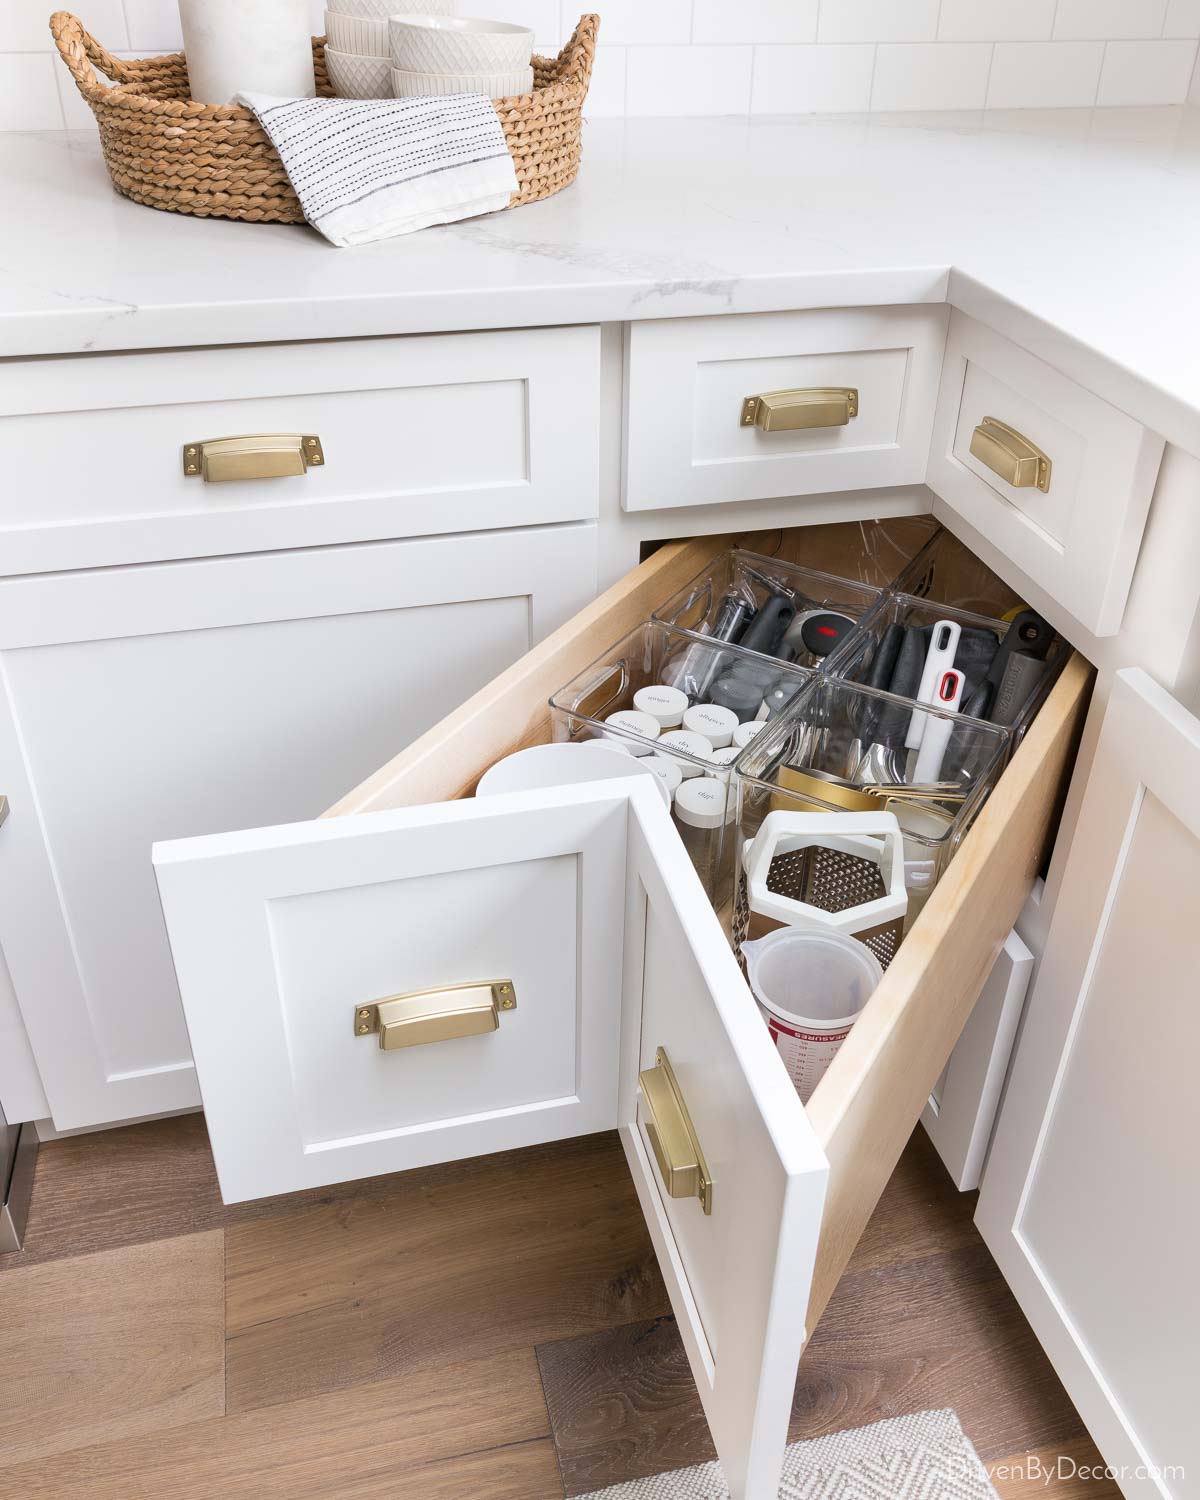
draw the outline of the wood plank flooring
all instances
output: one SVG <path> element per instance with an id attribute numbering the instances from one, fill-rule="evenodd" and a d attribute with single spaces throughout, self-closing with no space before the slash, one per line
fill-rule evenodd
<path id="1" fill-rule="evenodd" d="M 609 1134 L 226 1209 L 220 1202 L 201 1117 L 187 1116 L 43 1145 L 25 1251 L 0 1260 L 0 1500 L 208 1500 L 212 1495 L 300 1500 L 543 1500 L 551 1500 L 711 1457 L 711 1443 L 617 1139 Z M 1111 1500 L 1115 1486 L 1029 1475 L 1028 1451 L 1047 1469 L 1061 1453 L 1077 1466 L 1100 1460 L 972 1225 L 973 1196 L 956 1193 L 920 1130 L 913 1138 L 803 1359 L 793 1407 L 793 1440 L 930 1407 L 953 1406 L 984 1461 L 1006 1464 L 996 1481 L 1004 1500 Z"/>

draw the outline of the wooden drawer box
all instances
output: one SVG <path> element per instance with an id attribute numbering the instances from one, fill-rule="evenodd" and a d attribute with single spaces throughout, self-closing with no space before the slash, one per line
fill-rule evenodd
<path id="1" fill-rule="evenodd" d="M 599 332 L 594 326 L 0 362 L 0 437 L 7 455 L 0 504 L 0 573 L 26 573 L 590 519 L 597 511 Z M 235 434 L 316 434 L 324 446 L 324 463 L 299 474 L 213 483 L 184 474 L 183 446 Z"/>
<path id="2" fill-rule="evenodd" d="M 928 484 L 937 497 L 934 512 L 999 570 L 1020 569 L 1044 594 L 1028 600 L 1052 618 L 1064 611 L 1094 636 L 1114 635 L 1120 627 L 1164 445 L 1162 439 L 1032 355 L 964 315 L 955 312 L 951 321 L 928 468 Z M 1033 482 L 1036 457 L 1021 446 L 1021 438 L 1049 460 L 1043 483 Z M 1013 457 L 1027 455 L 1019 485 L 1011 482 Z"/>
<path id="3" fill-rule="evenodd" d="M 628 330 L 624 509 L 634 511 L 920 483 L 924 480 L 946 319 L 943 306 L 734 315 L 639 322 Z M 761 393 L 824 388 L 855 390 L 855 414 L 841 425 L 764 430 L 744 418 L 744 399 Z"/>
<path id="4" fill-rule="evenodd" d="M 504 753 L 551 738 L 547 697 L 703 568 L 728 539 L 713 538 L 666 547 L 337 804 L 321 821 L 157 846 L 155 863 L 224 1195 L 238 1200 L 618 1126 L 732 1495 L 765 1500 L 776 1492 L 798 1355 L 824 1307 L 950 1052 L 1034 879 L 1088 694 L 1089 670 L 1077 657 L 1068 666 L 813 1098 L 802 1106 L 769 1039 L 720 923 L 652 785 L 637 780 L 471 800 L 477 776 Z M 493 979 L 512 980 L 519 1004 L 491 1033 L 394 1054 L 355 1032 L 356 1007 L 387 993 Z M 665 1192 L 651 1150 L 638 1073 L 655 1067 L 660 1048 L 668 1054 L 713 1178 L 712 1208 Z"/>

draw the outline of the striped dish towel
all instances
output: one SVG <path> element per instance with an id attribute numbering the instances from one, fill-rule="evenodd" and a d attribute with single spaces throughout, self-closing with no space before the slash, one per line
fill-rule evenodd
<path id="1" fill-rule="evenodd" d="M 357 245 L 503 208 L 518 187 L 514 165 L 496 111 L 487 97 L 463 94 L 424 98 L 362 100 L 335 98 L 282 99 L 259 94 L 242 94 L 239 99 L 255 113 L 278 152 L 309 223 L 336 246 Z"/>

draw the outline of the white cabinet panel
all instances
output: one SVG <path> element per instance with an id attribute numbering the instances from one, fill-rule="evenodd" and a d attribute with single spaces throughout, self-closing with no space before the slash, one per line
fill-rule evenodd
<path id="1" fill-rule="evenodd" d="M 1200 1138 L 1200 1098 L 1194 1082 L 1200 1035 L 1194 935 L 1200 922 L 1200 725 L 1141 671 L 1117 674 L 980 1196 L 977 1223 L 1109 1464 L 1126 1467 L 1120 1485 L 1128 1497 L 1194 1496 L 1200 1467 L 1200 1432 L 1195 1421 L 1195 1352 L 1200 1343 L 1200 1304 L 1194 1261 L 1200 1228 L 1193 1147 Z"/>
<path id="2" fill-rule="evenodd" d="M 754 1008 L 721 927 L 655 788 L 638 779 L 426 806 L 158 845 L 155 865 L 225 1199 L 259 1196 L 619 1126 L 732 1495 L 759 1500 L 777 1489 L 828 1169 L 807 1118 Z M 388 995 L 510 978 L 518 1001 L 492 1031 L 388 1051 L 354 1029 L 356 1010 Z M 697 1197 L 669 1197 L 648 1145 L 639 1071 L 654 1066 L 660 1048 L 669 1056 L 713 1181 L 708 1213 Z"/>
<path id="3" fill-rule="evenodd" d="M 185 1107 L 197 1101 L 192 1065 L 148 858 L 153 840 L 313 815 L 515 659 L 592 595 L 595 533 L 587 526 L 273 554 L 19 579 L 0 584 L 0 780 L 13 809 L 0 837 L 0 937 L 57 1126 L 66 1128 Z"/>
<path id="4" fill-rule="evenodd" d="M 620 1124 L 631 1169 L 726 1480 L 735 1500 L 771 1500 L 777 1489 L 814 1265 L 828 1168 L 815 1134 L 748 992 L 730 947 L 672 825 L 656 805 L 631 828 L 629 913 L 626 940 L 627 987 L 640 994 L 640 1026 L 625 1011 Z M 654 1067 L 661 1047 L 671 1062 L 714 1185 L 708 1215 L 695 1197 L 668 1197 L 650 1151 L 645 1102 L 633 1097 L 636 1072 Z"/>
<path id="5" fill-rule="evenodd" d="M 1014 930 L 1006 940 L 947 1065 L 934 1088 L 921 1122 L 960 1191 L 971 1191 L 978 1186 L 1034 962 L 1032 954 Z"/>

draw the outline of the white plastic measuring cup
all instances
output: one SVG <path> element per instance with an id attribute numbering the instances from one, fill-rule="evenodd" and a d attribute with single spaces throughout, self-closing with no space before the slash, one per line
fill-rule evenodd
<path id="1" fill-rule="evenodd" d="M 872 951 L 851 936 L 815 928 L 785 927 L 740 945 L 746 961 L 750 986 L 802 1102 L 806 1103 L 880 980 L 883 972 Z"/>

